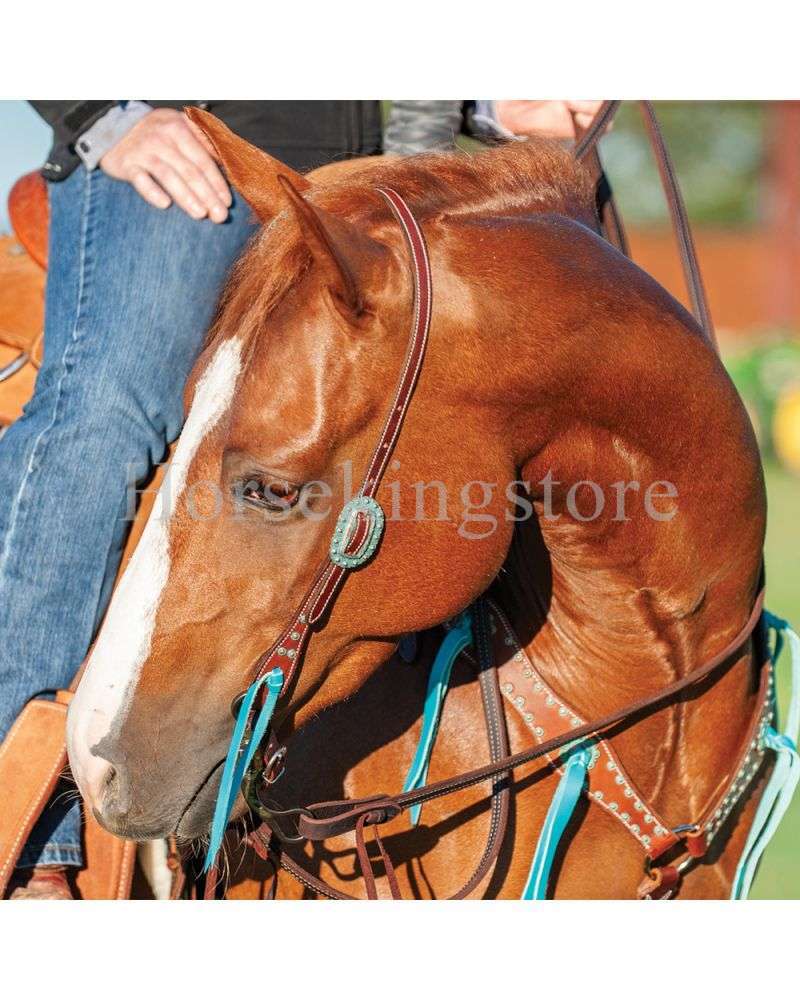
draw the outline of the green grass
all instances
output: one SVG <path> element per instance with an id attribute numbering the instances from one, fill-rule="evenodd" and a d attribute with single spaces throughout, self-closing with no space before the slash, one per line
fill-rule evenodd
<path id="1" fill-rule="evenodd" d="M 766 474 L 769 508 L 766 548 L 767 605 L 771 611 L 789 620 L 796 628 L 800 627 L 800 568 L 798 562 L 800 545 L 800 480 L 771 463 L 766 465 Z M 800 899 L 800 790 L 766 853 L 753 886 L 751 898 L 768 899 Z M 785 706 L 788 698 L 788 668 L 784 657 L 780 666 L 779 689 L 780 704 Z"/>

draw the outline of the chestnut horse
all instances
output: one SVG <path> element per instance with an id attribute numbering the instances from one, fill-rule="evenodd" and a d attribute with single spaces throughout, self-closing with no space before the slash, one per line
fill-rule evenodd
<path id="1" fill-rule="evenodd" d="M 429 629 L 459 613 L 492 585 L 536 671 L 588 720 L 666 685 L 721 650 L 747 620 L 758 585 L 765 520 L 765 494 L 757 449 L 745 411 L 718 358 L 686 311 L 655 282 L 597 235 L 590 179 L 565 151 L 545 143 L 517 144 L 473 156 L 443 154 L 369 163 L 342 179 L 314 185 L 243 141 L 206 113 L 193 111 L 232 181 L 265 225 L 235 269 L 186 393 L 187 420 L 166 484 L 109 611 L 69 714 L 68 753 L 80 790 L 104 826 L 125 837 L 197 839 L 207 834 L 233 725 L 230 704 L 251 679 L 253 663 L 284 629 L 327 551 L 336 516 L 369 461 L 402 365 L 413 310 L 407 246 L 377 187 L 395 189 L 411 207 L 429 246 L 434 284 L 430 340 L 420 378 L 379 497 L 388 520 L 375 558 L 349 576 L 329 614 L 310 640 L 298 682 L 275 719 L 291 750 L 279 797 L 286 805 L 400 789 L 419 733 L 430 641 L 412 665 L 392 657 L 401 635 Z M 614 732 L 613 747 L 642 792 L 669 822 L 678 824 L 700 811 L 725 779 L 755 707 L 755 658 L 749 646 L 718 682 Z M 486 784 L 427 804 L 415 829 L 404 814 L 384 826 L 403 894 L 439 898 L 458 888 L 484 846 L 489 815 Z M 557 873 L 556 896 L 632 897 L 642 874 L 642 853 L 604 810 L 580 809 Z M 553 769 L 534 762 L 514 772 L 513 814 L 499 861 L 476 895 L 518 897 L 557 778 Z M 487 754 L 477 680 L 463 660 L 456 666 L 431 764 L 432 779 L 484 764 Z M 683 881 L 682 896 L 725 897 L 755 802 L 751 795 L 723 843 Z M 307 858 L 335 887 L 359 895 L 349 834 Z M 508 714 L 512 750 L 531 742 L 521 718 Z"/>

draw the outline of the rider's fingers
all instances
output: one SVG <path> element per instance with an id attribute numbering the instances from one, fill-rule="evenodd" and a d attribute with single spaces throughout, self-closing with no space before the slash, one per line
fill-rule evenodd
<path id="1" fill-rule="evenodd" d="M 228 202 L 223 200 L 200 169 L 187 158 L 180 155 L 180 159 L 171 164 L 213 221 L 219 223 L 223 222 L 227 216 Z"/>
<path id="2" fill-rule="evenodd" d="M 196 184 L 201 183 L 210 190 L 215 201 L 224 207 L 229 207 L 232 201 L 230 190 L 219 168 L 212 158 L 200 144 L 194 141 L 194 137 L 188 134 L 177 141 L 177 150 L 193 168 L 186 177 L 192 185 L 197 190 Z"/>
<path id="3" fill-rule="evenodd" d="M 599 109 L 603 102 L 595 100 L 582 101 L 580 100 L 571 100 L 565 102 L 568 108 L 573 112 L 594 115 Z"/>
<path id="4" fill-rule="evenodd" d="M 172 203 L 168 194 L 157 184 L 146 170 L 138 168 L 130 178 L 130 183 L 141 197 L 147 202 L 156 208 L 165 209 Z"/>
<path id="5" fill-rule="evenodd" d="M 207 209 L 173 166 L 164 159 L 155 158 L 150 168 L 150 172 L 155 179 L 180 208 L 193 218 L 202 220 L 207 214 Z"/>

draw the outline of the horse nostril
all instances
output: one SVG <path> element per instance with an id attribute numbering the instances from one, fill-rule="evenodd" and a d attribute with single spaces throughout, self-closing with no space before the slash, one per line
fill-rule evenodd
<path id="1" fill-rule="evenodd" d="M 119 834 L 125 823 L 130 808 L 129 789 L 122 770 L 101 758 L 96 758 L 103 772 L 98 768 L 95 774 L 95 781 L 90 799 L 94 814 L 100 823 L 112 832 Z"/>
<path id="2" fill-rule="evenodd" d="M 115 787 L 118 783 L 118 775 L 114 765 L 109 765 L 103 783 L 105 794 L 109 795 L 114 793 Z"/>
<path id="3" fill-rule="evenodd" d="M 82 770 L 83 776 L 82 789 L 87 799 L 94 807 L 103 811 L 107 809 L 119 809 L 122 805 L 122 784 L 121 776 L 116 766 L 100 756 L 93 754 L 84 760 Z"/>

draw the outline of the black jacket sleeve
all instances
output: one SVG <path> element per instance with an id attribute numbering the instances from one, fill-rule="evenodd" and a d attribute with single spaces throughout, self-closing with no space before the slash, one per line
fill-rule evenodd
<path id="1" fill-rule="evenodd" d="M 36 111 L 53 129 L 53 145 L 41 172 L 46 179 L 52 181 L 64 180 L 81 162 L 74 149 L 74 144 L 78 137 L 85 132 L 109 110 L 117 102 L 113 101 L 31 101 L 30 103 Z"/>

